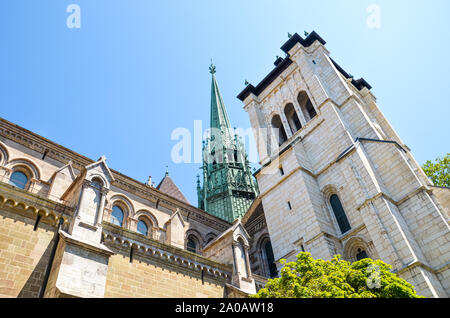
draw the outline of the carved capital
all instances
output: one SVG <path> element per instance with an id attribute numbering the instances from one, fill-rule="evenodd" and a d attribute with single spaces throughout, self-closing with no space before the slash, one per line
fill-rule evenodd
<path id="1" fill-rule="evenodd" d="M 83 180 L 82 185 L 83 188 L 90 187 L 91 185 L 91 181 L 89 180 Z"/>
<path id="2" fill-rule="evenodd" d="M 101 191 L 102 194 L 106 196 L 109 192 L 111 190 L 105 187 L 102 187 L 100 191 Z"/>

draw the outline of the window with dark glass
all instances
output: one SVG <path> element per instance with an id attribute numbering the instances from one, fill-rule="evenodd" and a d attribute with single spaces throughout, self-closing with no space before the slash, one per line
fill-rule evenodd
<path id="1" fill-rule="evenodd" d="M 112 223 L 119 226 L 122 226 L 123 224 L 124 213 L 122 209 L 118 206 L 113 206 L 113 207 L 110 220 L 111 222 Z"/>
<path id="2" fill-rule="evenodd" d="M 365 250 L 361 250 L 359 247 L 357 251 L 358 253 L 356 254 L 356 258 L 358 261 L 363 259 L 368 258 L 368 256 Z"/>
<path id="3" fill-rule="evenodd" d="M 316 112 L 310 100 L 308 98 L 308 102 L 306 104 L 306 108 L 311 119 L 316 116 Z"/>
<path id="4" fill-rule="evenodd" d="M 308 94 L 304 91 L 300 92 L 297 98 L 297 100 L 304 116 L 307 121 L 311 119 L 316 116 L 316 112 L 309 98 Z"/>
<path id="5" fill-rule="evenodd" d="M 287 140 L 287 136 L 283 126 L 282 123 L 281 119 L 278 115 L 274 115 L 272 119 L 272 126 L 274 129 L 276 134 L 278 134 L 278 139 L 279 145 L 281 145 Z"/>
<path id="6" fill-rule="evenodd" d="M 267 261 L 269 270 L 269 274 L 271 278 L 276 277 L 277 275 L 277 270 L 274 258 L 274 256 L 271 243 L 269 239 L 264 245 L 264 249 L 266 256 Z"/>
<path id="7" fill-rule="evenodd" d="M 288 121 L 292 134 L 293 134 L 298 131 L 302 127 L 296 111 L 292 103 L 288 103 L 290 104 L 287 104 L 284 110 L 286 118 Z"/>
<path id="8" fill-rule="evenodd" d="M 191 236 L 189 236 L 188 239 L 187 246 L 187 250 L 191 252 L 196 253 L 197 251 L 197 243 L 195 239 Z"/>
<path id="9" fill-rule="evenodd" d="M 148 227 L 146 223 L 144 221 L 140 220 L 137 225 L 137 232 L 145 236 L 147 236 L 148 232 Z"/>
<path id="10" fill-rule="evenodd" d="M 24 173 L 20 171 L 17 171 L 13 172 L 8 183 L 16 187 L 24 190 L 28 182 L 28 178 L 25 173 Z"/>
<path id="11" fill-rule="evenodd" d="M 341 233 L 343 233 L 347 232 L 351 228 L 348 220 L 344 210 L 338 196 L 334 194 L 330 197 L 330 203 L 337 221 L 339 227 L 341 231 Z"/>

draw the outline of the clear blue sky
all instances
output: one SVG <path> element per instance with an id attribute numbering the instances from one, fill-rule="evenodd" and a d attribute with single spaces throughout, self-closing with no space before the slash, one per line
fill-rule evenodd
<path id="1" fill-rule="evenodd" d="M 420 164 L 450 151 L 449 123 L 450 23 L 450 1 L 366 1 L 362 0 L 346 1 L 261 1 L 225 1 L 51 0 L 41 1 L 3 0 L 0 9 L 0 116 L 93 159 L 106 155 L 110 167 L 143 182 L 151 175 L 157 183 L 164 175 L 165 165 L 169 165 L 170 174 L 190 201 L 196 206 L 195 178 L 200 164 L 175 164 L 171 162 L 171 150 L 175 142 L 169 139 L 175 127 L 193 128 L 193 121 L 199 119 L 209 126 L 210 79 L 208 68 L 212 57 L 217 68 L 217 78 L 233 126 L 249 127 L 248 117 L 236 96 L 244 87 L 244 80 L 256 84 L 272 69 L 276 54 L 282 56 L 280 47 L 287 39 L 287 33 L 316 30 L 325 40 L 332 56 L 345 70 L 358 78 L 363 77 L 371 84 L 381 109 L 413 153 Z M 69 29 L 66 25 L 66 7 L 73 2 L 81 7 L 81 29 Z M 381 8 L 381 29 L 370 29 L 367 25 L 367 7 L 373 2 Z"/>

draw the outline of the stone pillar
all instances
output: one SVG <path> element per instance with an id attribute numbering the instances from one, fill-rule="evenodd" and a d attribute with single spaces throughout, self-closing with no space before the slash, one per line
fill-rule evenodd
<path id="1" fill-rule="evenodd" d="M 241 290 L 249 294 L 253 294 L 256 293 L 256 288 L 254 280 L 252 276 L 249 262 L 248 251 L 248 246 L 238 241 L 233 241 L 232 246 L 233 257 L 234 263 L 234 271 L 233 275 L 232 280 L 233 285 L 237 287 Z"/>
<path id="2" fill-rule="evenodd" d="M 128 227 L 129 225 L 128 229 L 131 231 L 132 231 L 136 232 L 137 230 L 137 226 L 138 220 L 134 218 L 130 217 L 128 217 Z"/>
<path id="3" fill-rule="evenodd" d="M 61 230 L 59 232 L 60 238 L 53 262 L 51 272 L 45 293 L 45 297 L 82 297 L 95 298 L 104 297 L 109 258 L 114 253 L 102 244 L 102 227 L 101 225 L 105 208 L 106 196 L 109 190 L 109 183 L 101 188 L 93 187 L 93 183 L 89 179 L 85 179 L 79 187 L 78 204 L 68 232 Z"/>
<path id="4" fill-rule="evenodd" d="M 78 217 L 79 212 L 83 202 L 83 195 L 86 188 L 91 185 L 91 182 L 88 180 L 84 180 L 81 187 L 80 195 L 76 211 L 74 216 Z"/>
<path id="5" fill-rule="evenodd" d="M 96 223 L 97 225 L 101 225 L 103 219 L 103 215 L 105 207 L 106 196 L 109 191 L 110 190 L 102 186 L 101 193 L 101 199 L 99 207 L 98 214 L 96 219 Z"/>
<path id="6" fill-rule="evenodd" d="M 249 246 L 245 246 L 244 249 L 246 263 L 247 273 L 247 278 L 251 279 L 253 278 L 251 270 L 249 256 L 248 252 L 249 250 Z"/>

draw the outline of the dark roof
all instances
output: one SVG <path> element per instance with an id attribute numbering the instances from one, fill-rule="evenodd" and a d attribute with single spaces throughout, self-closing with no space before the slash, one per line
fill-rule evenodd
<path id="1" fill-rule="evenodd" d="M 372 87 L 371 85 L 366 82 L 363 78 L 357 79 L 359 80 L 352 79 L 352 84 L 359 90 L 360 90 L 364 87 L 366 87 L 370 90 Z M 348 79 L 351 78 L 351 75 L 349 74 L 341 67 L 331 58 L 330 58 L 332 62 L 334 65 L 342 75 Z"/>
<path id="2" fill-rule="evenodd" d="M 166 174 L 164 178 L 161 181 L 156 188 L 161 191 L 177 199 L 185 202 L 186 203 L 190 204 L 189 202 L 176 185 L 169 175 Z"/>
<path id="3" fill-rule="evenodd" d="M 292 62 L 288 53 L 296 43 L 300 43 L 304 47 L 308 47 L 313 44 L 317 39 L 323 46 L 327 43 L 314 31 L 304 39 L 296 33 L 290 37 L 288 41 L 284 43 L 281 49 L 286 53 L 286 57 L 284 59 L 280 57 L 275 61 L 275 67 L 256 87 L 249 83 L 242 92 L 236 97 L 242 101 L 243 101 L 252 93 L 258 97 L 262 92 L 265 89 L 288 67 Z M 353 85 L 359 90 L 366 86 L 369 90 L 372 88 L 363 78 L 356 80 L 352 80 Z M 350 78 L 350 75 L 343 70 L 339 65 L 332 60 L 332 61 L 335 66 L 346 78 Z"/>
<path id="4" fill-rule="evenodd" d="M 303 47 L 308 47 L 313 44 L 316 40 L 320 42 L 323 46 L 327 43 L 314 31 L 311 33 L 304 39 L 296 33 L 289 38 L 289 39 L 281 48 L 287 55 L 288 53 L 296 43 L 300 43 Z"/>

